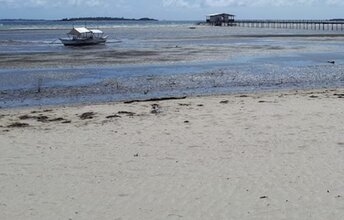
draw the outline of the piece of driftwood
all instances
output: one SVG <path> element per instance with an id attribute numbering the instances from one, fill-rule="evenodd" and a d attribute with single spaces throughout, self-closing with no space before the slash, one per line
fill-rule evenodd
<path id="1" fill-rule="evenodd" d="M 137 102 L 143 102 L 158 101 L 173 100 L 187 99 L 186 98 L 186 96 L 182 96 L 184 97 L 169 97 L 155 98 L 140 100 L 132 100 L 123 102 L 126 104 L 129 104 Z"/>

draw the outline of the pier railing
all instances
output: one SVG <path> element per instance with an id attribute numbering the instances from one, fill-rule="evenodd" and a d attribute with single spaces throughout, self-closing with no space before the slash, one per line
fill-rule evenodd
<path id="1" fill-rule="evenodd" d="M 224 23 L 220 24 L 220 26 L 238 26 L 242 27 L 263 28 L 273 28 L 296 29 L 303 29 L 316 30 L 339 31 L 344 31 L 344 20 L 270 20 L 246 19 L 244 20 L 235 20 L 234 22 Z"/>

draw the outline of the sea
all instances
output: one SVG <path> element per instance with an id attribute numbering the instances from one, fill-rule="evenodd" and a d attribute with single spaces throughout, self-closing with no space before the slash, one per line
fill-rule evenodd
<path id="1" fill-rule="evenodd" d="M 156 98 L 237 93 L 298 89 L 343 87 L 344 82 L 344 31 L 320 30 L 280 29 L 237 27 L 218 27 L 198 25 L 199 21 L 79 21 L 13 20 L 0 20 L 0 108 L 83 103 L 94 103 L 112 101 L 142 100 Z M 108 37 L 107 43 L 103 45 L 80 47 L 66 47 L 59 41 L 72 27 L 85 27 L 93 29 L 101 29 Z"/>

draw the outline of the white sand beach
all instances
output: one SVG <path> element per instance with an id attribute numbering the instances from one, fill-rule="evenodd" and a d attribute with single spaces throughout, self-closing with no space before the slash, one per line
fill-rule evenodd
<path id="1" fill-rule="evenodd" d="M 175 100 L 126 103 L 110 103 L 86 105 L 37 107 L 8 109 L 0 109 L 0 219 L 115 219 L 119 220 L 136 219 L 295 219 L 344 219 L 344 89 L 324 90 L 276 92 L 197 97 Z"/>

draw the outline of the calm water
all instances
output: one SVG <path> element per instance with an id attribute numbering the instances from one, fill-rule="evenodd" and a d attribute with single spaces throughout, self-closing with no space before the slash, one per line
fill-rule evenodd
<path id="1" fill-rule="evenodd" d="M 4 59 L 9 59 L 9 64 L 5 61 L 0 64 L 0 106 L 3 107 L 97 101 L 120 100 L 166 96 L 222 93 L 268 89 L 277 89 L 342 86 L 344 81 L 344 37 L 336 36 L 342 32 L 333 32 L 301 30 L 195 26 L 197 22 L 191 21 L 173 22 L 169 21 L 155 22 L 86 22 L 88 27 L 102 29 L 109 37 L 108 44 L 99 46 L 80 48 L 65 48 L 57 39 L 64 36 L 72 26 L 84 26 L 84 22 L 75 23 L 67 22 L 42 21 L 28 22 L 21 21 L 13 22 L 0 21 L 0 56 Z M 80 63 L 79 59 L 89 54 L 94 54 L 94 60 L 104 59 L 103 54 L 114 54 L 125 51 L 135 51 L 124 58 L 114 57 L 107 63 L 92 62 Z M 66 65 L 62 60 L 59 64 L 43 61 L 56 55 L 75 58 L 75 63 Z M 144 54 L 138 55 L 134 52 L 150 51 L 155 57 Z M 32 55 L 43 62 L 34 62 L 29 59 Z M 334 66 L 326 61 L 335 60 Z M 29 58 L 23 58 L 24 54 L 29 54 Z M 104 58 L 110 58 L 114 55 L 108 55 Z M 189 29 L 193 25 L 197 29 Z M 289 35 L 284 38 L 279 35 Z M 39 87 L 41 92 L 37 93 Z"/>

